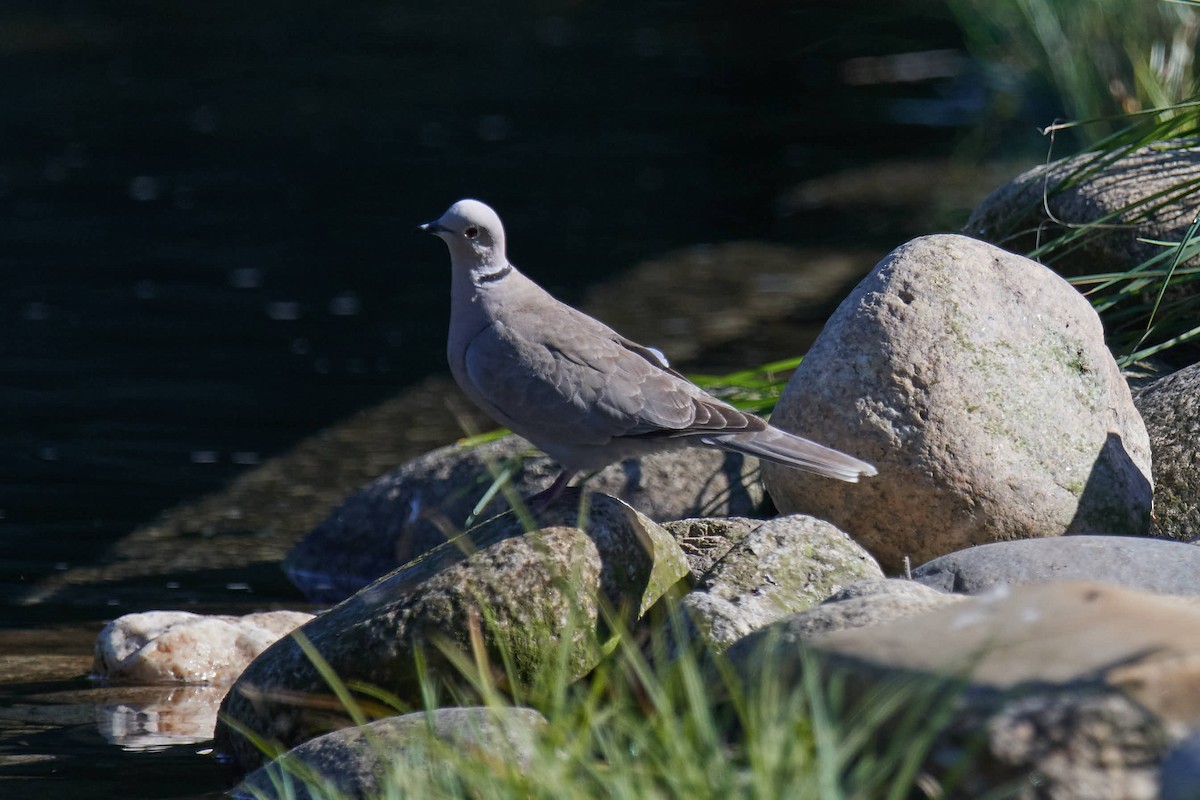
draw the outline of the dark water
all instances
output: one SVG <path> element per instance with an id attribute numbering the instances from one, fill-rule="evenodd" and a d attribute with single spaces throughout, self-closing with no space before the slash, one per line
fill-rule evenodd
<path id="1" fill-rule="evenodd" d="M 460 196 L 477 196 L 495 205 L 508 223 L 513 261 L 568 299 L 637 262 L 690 243 L 745 239 L 831 244 L 896 243 L 886 220 L 822 212 L 782 213 L 778 198 L 805 179 L 891 157 L 947 152 L 978 104 L 978 91 L 963 73 L 915 81 L 851 84 L 843 80 L 848 59 L 958 46 L 957 33 L 937 3 L 486 3 L 139 1 L 110 3 L 29 1 L 0 3 L 0 604 L 0 638 L 6 653 L 38 662 L 0 687 L 0 797 L 191 797 L 218 790 L 225 780 L 201 744 L 130 753 L 105 738 L 97 709 L 118 699 L 86 694 L 89 640 L 113 610 L 102 605 L 42 608 L 22 604 L 30 589 L 57 571 L 102 560 L 114 542 L 162 510 L 207 492 L 311 433 L 442 368 L 448 278 L 443 247 L 413 231 Z M 288 587 L 268 582 L 250 599 L 231 589 L 229 608 L 242 610 L 295 600 Z"/>

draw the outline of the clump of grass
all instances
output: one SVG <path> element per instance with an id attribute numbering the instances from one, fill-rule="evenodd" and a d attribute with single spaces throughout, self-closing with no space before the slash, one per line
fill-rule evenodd
<path id="1" fill-rule="evenodd" d="M 1200 280 L 1200 266 L 1181 266 L 1200 254 L 1200 240 L 1197 235 L 1200 219 L 1199 214 L 1179 242 L 1161 242 L 1164 249 L 1161 253 L 1125 272 L 1082 276 L 1070 279 L 1092 302 L 1105 321 L 1110 343 L 1116 350 L 1118 365 L 1127 368 L 1200 338 L 1200 325 L 1195 325 L 1200 307 L 1200 294 L 1194 289 L 1168 297 L 1167 291 Z"/>
<path id="2" fill-rule="evenodd" d="M 720 375 L 694 374 L 689 376 L 696 384 L 740 410 L 758 414 L 769 414 L 774 408 L 788 379 L 802 361 L 802 355 L 769 363 L 748 369 Z"/>
<path id="3" fill-rule="evenodd" d="M 769 662 L 759 663 L 755 685 L 743 685 L 720 658 L 695 650 L 676 652 L 681 629 L 676 618 L 671 636 L 653 636 L 643 645 L 627 629 L 615 638 L 611 654 L 583 681 L 569 683 L 558 670 L 534 693 L 521 697 L 498 689 L 489 677 L 493 672 L 475 656 L 466 653 L 458 665 L 497 716 L 513 703 L 524 703 L 541 709 L 549 723 L 529 757 L 520 764 L 481 750 L 457 747 L 430 737 L 391 758 L 379 798 L 526 800 L 684 798 L 688 800 L 881 798 L 885 800 L 937 795 L 954 788 L 924 771 L 939 739 L 954 717 L 956 695 L 943 684 L 896 682 L 865 690 L 851 690 L 845 678 L 812 658 L 802 659 L 801 670 L 773 670 Z M 311 797 L 337 797 L 336 792 L 310 771 L 299 769 L 275 782 L 280 798 L 300 784 Z M 955 782 L 967 768 L 968 753 L 940 777 Z M 352 703 L 349 691 L 338 693 Z"/>

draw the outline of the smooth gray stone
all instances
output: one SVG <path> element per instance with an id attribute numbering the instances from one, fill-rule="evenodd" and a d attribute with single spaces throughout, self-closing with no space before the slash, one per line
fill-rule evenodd
<path id="1" fill-rule="evenodd" d="M 1056 580 L 1092 580 L 1166 594 L 1200 595 L 1200 548 L 1176 541 L 1124 536 L 1078 535 L 991 543 L 948 554 L 932 560 L 913 571 L 913 579 L 930 587 L 949 592 L 976 594 L 998 585 L 1017 585 Z"/>

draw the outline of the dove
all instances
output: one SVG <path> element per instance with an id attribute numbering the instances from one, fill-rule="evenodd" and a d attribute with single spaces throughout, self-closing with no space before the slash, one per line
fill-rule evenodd
<path id="1" fill-rule="evenodd" d="M 449 249 L 451 268 L 451 305 L 447 351 L 450 370 L 464 393 L 496 422 L 525 438 L 560 464 L 563 472 L 541 496 L 547 501 L 557 496 L 577 473 L 590 473 L 621 460 L 686 446 L 706 446 L 747 455 L 850 483 L 878 473 L 871 464 L 774 427 L 760 417 L 740 411 L 709 394 L 672 369 L 661 352 L 631 341 L 596 319 L 560 301 L 515 268 L 507 259 L 504 227 L 496 211 L 476 199 L 463 199 L 453 204 L 441 217 L 418 228 L 442 239 Z"/>

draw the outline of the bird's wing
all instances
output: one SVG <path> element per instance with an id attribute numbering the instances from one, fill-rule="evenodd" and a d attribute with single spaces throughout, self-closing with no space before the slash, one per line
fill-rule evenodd
<path id="1" fill-rule="evenodd" d="M 765 422 L 738 411 L 703 392 L 669 367 L 657 352 L 631 342 L 595 320 L 567 306 L 557 305 L 552 320 L 542 317 L 536 325 L 513 326 L 497 319 L 472 340 L 465 354 L 465 369 L 475 388 L 510 427 L 532 439 L 544 438 L 571 444 L 603 444 L 617 437 L 687 436 L 715 432 L 740 432 L 764 429 Z"/>

